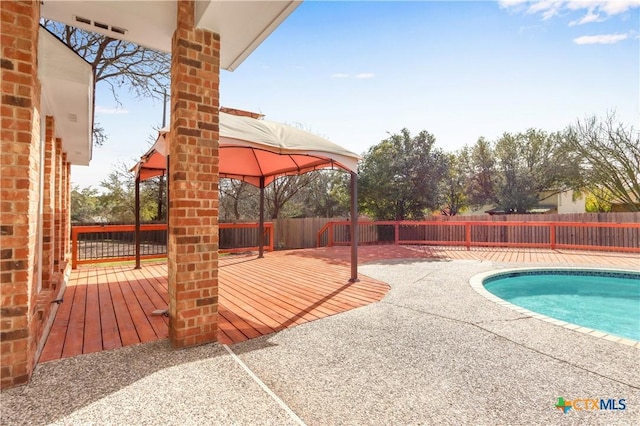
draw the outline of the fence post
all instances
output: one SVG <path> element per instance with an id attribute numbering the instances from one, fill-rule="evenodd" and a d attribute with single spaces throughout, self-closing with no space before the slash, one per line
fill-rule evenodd
<path id="1" fill-rule="evenodd" d="M 333 245 L 334 223 L 330 222 L 328 230 L 328 242 L 327 246 L 330 247 L 334 246 Z"/>
<path id="2" fill-rule="evenodd" d="M 397 220 L 394 225 L 394 239 L 395 245 L 399 245 L 400 239 L 399 232 L 400 224 Z"/>
<path id="3" fill-rule="evenodd" d="M 470 251 L 471 243 L 471 224 L 468 222 L 466 222 L 465 225 L 465 244 L 467 251 Z"/>
<path id="4" fill-rule="evenodd" d="M 549 224 L 550 236 L 550 246 L 551 250 L 555 250 L 556 246 L 556 223 L 551 223 Z"/>
<path id="5" fill-rule="evenodd" d="M 76 269 L 77 267 L 78 255 L 78 234 L 76 229 L 72 228 L 72 269 Z"/>

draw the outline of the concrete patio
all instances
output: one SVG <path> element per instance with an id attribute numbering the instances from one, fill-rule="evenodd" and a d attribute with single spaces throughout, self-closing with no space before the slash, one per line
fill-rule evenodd
<path id="1" fill-rule="evenodd" d="M 451 254 L 419 259 L 374 260 L 361 267 L 361 273 L 389 284 L 392 290 L 379 302 L 233 345 L 212 344 L 176 351 L 164 340 L 39 364 L 29 385 L 2 392 L 2 424 L 307 424 L 311 425 L 360 424 L 640 424 L 640 349 L 568 330 L 521 314 L 486 300 L 469 286 L 469 278 L 478 273 L 507 267 L 537 265 L 559 266 L 558 260 L 519 263 L 478 259 L 453 259 Z M 626 411 L 561 411 L 554 407 L 559 397 L 567 399 L 626 399 Z M 631 269 L 640 269 L 637 256 L 602 253 L 573 255 L 573 260 L 560 265 L 611 266 L 611 257 Z"/>

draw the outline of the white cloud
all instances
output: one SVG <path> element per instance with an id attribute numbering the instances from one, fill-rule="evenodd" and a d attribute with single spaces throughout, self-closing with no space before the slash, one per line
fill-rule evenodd
<path id="1" fill-rule="evenodd" d="M 124 109 L 116 108 L 109 108 L 100 106 L 96 106 L 95 109 L 95 113 L 98 114 L 110 115 L 121 114 L 128 114 L 128 110 Z"/>
<path id="2" fill-rule="evenodd" d="M 562 9 L 564 1 L 560 0 L 542 0 L 538 2 L 533 2 L 528 9 L 528 13 L 534 14 L 538 13 L 542 14 L 543 20 L 547 20 L 559 14 Z"/>
<path id="3" fill-rule="evenodd" d="M 349 74 L 345 73 L 335 73 L 330 76 L 333 78 L 348 78 L 349 76 Z"/>
<path id="4" fill-rule="evenodd" d="M 508 8 L 513 8 L 520 7 L 527 4 L 529 0 L 499 0 L 499 3 L 500 7 L 507 9 Z"/>
<path id="5" fill-rule="evenodd" d="M 640 7 L 640 0 L 611 0 L 607 1 L 602 1 L 603 5 L 600 9 L 609 15 L 614 15 L 626 12 L 626 11 L 635 7 Z"/>
<path id="6" fill-rule="evenodd" d="M 640 7 L 640 0 L 542 0 L 538 1 L 522 0 L 499 0 L 500 7 L 506 9 L 511 9 L 516 11 L 525 10 L 530 14 L 540 14 L 545 21 L 561 13 L 566 10 L 573 11 L 579 11 L 586 10 L 587 14 L 581 19 L 573 22 L 569 25 L 575 25 L 592 22 L 598 22 L 608 17 L 624 13 L 631 9 Z"/>
<path id="7" fill-rule="evenodd" d="M 581 25 L 589 23 L 597 22 L 601 22 L 605 19 L 599 15 L 601 14 L 595 13 L 594 14 L 592 10 L 589 10 L 587 14 L 580 19 L 579 20 L 571 21 L 569 24 L 569 26 Z"/>
<path id="8" fill-rule="evenodd" d="M 574 39 L 573 42 L 579 45 L 594 44 L 613 44 L 619 42 L 628 38 L 628 34 L 603 34 L 605 35 L 582 36 Z"/>
<path id="9" fill-rule="evenodd" d="M 360 73 L 356 75 L 355 78 L 360 79 L 365 79 L 372 78 L 376 75 L 373 73 Z"/>

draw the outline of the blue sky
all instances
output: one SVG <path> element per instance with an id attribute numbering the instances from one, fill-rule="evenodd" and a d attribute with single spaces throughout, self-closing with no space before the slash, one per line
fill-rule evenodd
<path id="1" fill-rule="evenodd" d="M 493 141 L 504 132 L 518 132 L 532 127 L 554 132 L 590 115 L 602 116 L 614 109 L 619 119 L 637 129 L 640 116 L 640 0 L 546 0 L 537 2 L 508 0 L 500 1 L 409 1 L 356 1 L 352 2 L 306 1 L 234 72 L 221 71 L 221 105 L 264 113 L 266 119 L 301 126 L 359 154 L 405 127 L 415 134 L 424 129 L 435 135 L 438 147 L 450 152 L 475 142 L 481 135 Z M 149 148 L 149 139 L 162 119 L 162 101 L 130 99 L 126 93 L 121 94 L 122 106 L 118 107 L 106 87 L 99 87 L 96 96 L 96 118 L 110 137 L 103 147 L 95 147 L 90 167 L 72 167 L 73 184 L 98 187 L 117 163 L 131 164 Z"/>

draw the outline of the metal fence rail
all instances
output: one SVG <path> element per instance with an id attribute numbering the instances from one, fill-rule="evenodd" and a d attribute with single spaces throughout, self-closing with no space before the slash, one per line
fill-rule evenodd
<path id="1" fill-rule="evenodd" d="M 360 244 L 385 244 L 459 246 L 468 248 L 475 247 L 505 247 L 592 250 L 601 250 L 640 253 L 640 223 L 526 222 L 513 221 L 505 222 L 479 221 L 427 221 L 421 222 L 395 221 L 358 222 L 358 235 Z M 317 235 L 317 246 L 349 245 L 351 240 L 349 221 L 327 222 Z"/>
<path id="2" fill-rule="evenodd" d="M 72 226 L 72 268 L 76 268 L 80 264 L 122 261 L 135 259 L 135 225 L 97 225 L 93 226 Z M 258 250 L 258 223 L 244 223 L 240 224 L 222 223 L 219 227 L 219 251 L 224 253 L 250 251 Z M 142 224 L 140 230 L 140 251 L 142 259 L 162 258 L 167 256 L 167 224 Z M 273 251 L 273 223 L 265 223 L 265 250 Z"/>

